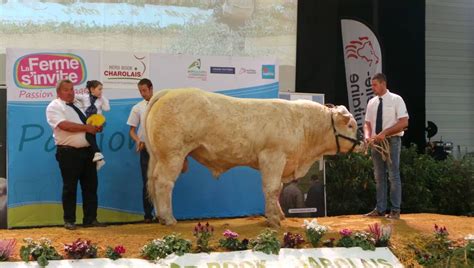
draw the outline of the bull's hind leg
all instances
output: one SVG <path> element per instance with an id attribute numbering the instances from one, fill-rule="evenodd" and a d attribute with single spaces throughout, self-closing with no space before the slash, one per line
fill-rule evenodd
<path id="1" fill-rule="evenodd" d="M 173 215 L 172 208 L 172 194 L 175 183 L 182 169 L 185 157 L 180 157 L 174 156 L 162 160 L 158 160 L 153 174 L 153 180 L 154 186 L 149 188 L 154 188 L 156 194 L 155 199 L 154 205 L 157 211 L 157 216 L 161 224 L 172 225 L 176 223 L 176 220 Z"/>
<path id="2" fill-rule="evenodd" d="M 279 202 L 279 198 L 277 199 L 278 203 L 279 213 L 280 220 L 284 220 L 285 219 L 285 215 L 283 211 Z M 279 191 L 278 196 L 278 198 L 281 194 L 283 187 L 283 183 L 280 183 Z"/>
<path id="3" fill-rule="evenodd" d="M 280 227 L 280 215 L 281 209 L 278 201 L 279 197 L 280 190 L 281 184 L 281 179 L 284 167 L 286 162 L 286 158 L 284 154 L 279 152 L 264 151 L 259 154 L 259 167 L 261 172 L 262 178 L 263 191 L 265 196 L 265 215 L 267 218 L 267 220 L 271 227 Z"/>

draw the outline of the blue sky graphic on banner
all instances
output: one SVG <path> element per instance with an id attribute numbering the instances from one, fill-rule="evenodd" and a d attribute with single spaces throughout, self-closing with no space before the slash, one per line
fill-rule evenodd
<path id="1" fill-rule="evenodd" d="M 62 211 L 61 202 L 62 180 L 55 156 L 55 148 L 51 129 L 46 121 L 45 110 L 50 101 L 57 96 L 53 87 L 36 89 L 16 73 L 14 67 L 20 58 L 27 56 L 40 62 L 42 56 L 58 55 L 62 53 L 69 53 L 84 59 L 87 76 L 86 80 L 96 79 L 110 66 L 122 66 L 147 65 L 149 75 L 155 84 L 155 91 L 164 88 L 195 86 L 232 96 L 248 98 L 278 98 L 278 80 L 261 79 L 260 69 L 263 64 L 277 64 L 272 59 L 215 57 L 200 57 L 202 64 L 201 69 L 206 68 L 206 83 L 189 75 L 189 65 L 195 60 L 195 56 L 178 56 L 141 53 L 138 64 L 136 54 L 124 52 L 120 60 L 114 63 L 114 58 L 98 51 L 53 51 L 19 50 L 7 50 L 7 87 L 8 103 L 7 108 L 8 128 L 8 223 L 9 227 L 62 224 Z M 140 100 L 135 84 L 128 87 L 115 83 L 104 83 L 104 94 L 111 99 L 111 111 L 103 113 L 107 119 L 104 131 L 96 137 L 106 159 L 106 164 L 99 172 L 99 204 L 98 219 L 105 222 L 119 222 L 143 220 L 142 192 L 142 182 L 139 164 L 139 156 L 135 151 L 135 146 L 128 133 L 129 129 L 126 123 L 131 107 Z M 264 210 L 264 201 L 259 171 L 244 167 L 235 168 L 225 173 L 217 180 L 213 178 L 209 170 L 191 159 L 190 170 L 178 179 L 173 192 L 174 213 L 177 219 L 183 219 L 213 217 L 227 217 L 262 214 Z M 209 71 L 209 65 L 235 68 L 237 74 L 216 74 L 216 79 Z M 69 71 L 78 73 L 78 84 L 74 86 L 77 91 L 83 91 L 84 86 L 79 78 L 81 71 L 71 63 Z M 167 65 L 172 75 L 157 73 Z M 255 74 L 252 72 L 238 75 L 244 64 L 246 70 L 256 70 Z M 82 209 L 79 204 L 77 211 L 79 222 L 82 217 Z M 82 203 L 80 189 L 78 185 L 77 203 Z M 24 99 L 26 93 L 40 97 Z M 25 83 L 22 88 L 17 86 L 19 80 Z M 53 74 L 59 70 L 46 70 Z M 104 63 L 104 58 L 111 61 Z"/>

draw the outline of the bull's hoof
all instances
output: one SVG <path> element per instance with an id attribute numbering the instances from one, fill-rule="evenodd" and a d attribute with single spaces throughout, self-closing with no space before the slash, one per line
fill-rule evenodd
<path id="1" fill-rule="evenodd" d="M 159 217 L 159 222 L 164 225 L 170 226 L 172 225 L 176 225 L 177 221 L 174 217 L 167 217 L 165 218 Z"/>
<path id="2" fill-rule="evenodd" d="M 280 217 L 280 221 L 283 220 L 287 219 L 286 218 L 284 214 L 280 214 L 279 217 Z"/>
<path id="3" fill-rule="evenodd" d="M 280 228 L 280 221 L 275 219 L 271 220 L 273 219 L 267 219 L 267 225 L 272 228 Z"/>

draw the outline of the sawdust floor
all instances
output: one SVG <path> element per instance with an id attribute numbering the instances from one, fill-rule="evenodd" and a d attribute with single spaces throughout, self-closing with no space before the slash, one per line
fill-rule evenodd
<path id="1" fill-rule="evenodd" d="M 175 226 L 169 227 L 157 223 L 147 224 L 141 223 L 113 225 L 103 228 L 79 228 L 73 231 L 66 230 L 61 227 L 52 227 L 4 230 L 0 230 L 0 238 L 4 239 L 11 238 L 17 239 L 17 243 L 12 260 L 16 261 L 20 260 L 19 249 L 23 243 L 22 239 L 28 237 L 35 239 L 43 237 L 51 239 L 57 250 L 64 255 L 62 249 L 64 243 L 70 243 L 77 239 L 90 240 L 99 246 L 99 256 L 103 256 L 106 246 L 123 245 L 126 249 L 125 257 L 134 258 L 140 258 L 140 249 L 149 241 L 174 232 L 181 233 L 183 237 L 195 242 L 191 232 L 199 220 L 191 220 L 189 221 L 181 221 Z M 318 218 L 318 223 L 330 227 L 329 231 L 322 240 L 333 237 L 338 239 L 338 231 L 344 228 L 355 230 L 366 230 L 369 224 L 377 223 L 394 225 L 390 248 L 403 264 L 410 266 L 414 265 L 413 253 L 406 246 L 422 234 L 432 235 L 434 223 L 440 226 L 446 226 L 452 240 L 457 240 L 461 242 L 466 235 L 474 233 L 474 217 L 467 217 L 432 214 L 402 214 L 401 220 L 389 220 L 382 218 L 367 218 L 360 215 L 341 216 Z M 217 219 L 201 220 L 201 222 L 208 222 L 216 229 L 210 244 L 218 250 L 218 240 L 222 238 L 222 232 L 227 229 L 237 232 L 241 238 L 255 238 L 266 226 L 265 218 L 259 216 L 255 217 L 224 219 Z M 281 241 L 284 232 L 290 231 L 305 235 L 302 226 L 304 219 L 300 218 L 289 218 L 281 222 L 282 226 L 279 231 Z M 306 248 L 310 244 L 305 244 Z"/>

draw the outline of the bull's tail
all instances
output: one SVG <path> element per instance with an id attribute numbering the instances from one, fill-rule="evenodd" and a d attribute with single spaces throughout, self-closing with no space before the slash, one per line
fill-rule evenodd
<path id="1" fill-rule="evenodd" d="M 147 174 L 147 179 L 148 177 L 147 184 L 148 196 L 154 205 L 157 200 L 156 194 L 156 190 L 154 186 L 153 174 L 156 167 L 157 160 L 155 153 L 150 145 L 150 141 L 149 137 L 152 133 L 152 129 L 148 130 L 146 124 L 148 117 L 149 112 L 154 104 L 163 96 L 169 92 L 169 90 L 161 90 L 154 94 L 150 100 L 147 106 L 145 113 L 143 125 L 145 133 L 145 145 L 147 150 L 149 154 L 149 160 Z"/>

